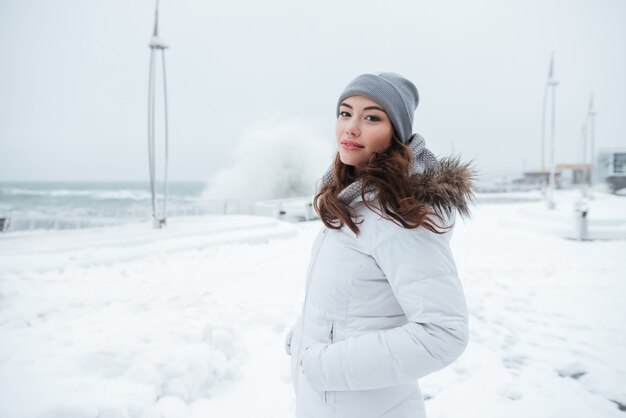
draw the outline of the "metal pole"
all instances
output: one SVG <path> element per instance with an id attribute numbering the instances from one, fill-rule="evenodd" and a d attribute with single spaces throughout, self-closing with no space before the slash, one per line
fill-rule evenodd
<path id="1" fill-rule="evenodd" d="M 552 94 L 552 104 L 551 127 L 550 165 L 549 186 L 549 192 L 547 202 L 548 209 L 554 209 L 555 205 L 554 198 L 555 178 L 556 174 L 555 157 L 555 130 L 556 108 L 556 87 L 558 83 L 554 76 L 554 51 L 551 58 L 549 77 L 548 80 L 548 84 L 551 88 Z"/>
<path id="2" fill-rule="evenodd" d="M 543 109 L 542 113 L 541 130 L 541 171 L 545 170 L 546 166 L 545 161 L 545 118 L 547 109 L 548 89 L 548 85 L 547 82 L 544 90 Z"/>
<path id="3" fill-rule="evenodd" d="M 582 182 L 582 189 L 581 189 L 583 197 L 587 197 L 588 191 L 589 172 L 587 169 L 587 159 L 588 161 L 587 152 L 587 120 L 586 120 L 581 129 L 582 156 L 581 161 L 583 169 L 582 174 L 583 175 Z"/>
<path id="4" fill-rule="evenodd" d="M 556 107 L 555 86 L 551 86 L 552 94 L 552 104 L 551 125 L 551 129 L 550 158 L 549 190 L 548 207 L 553 210 L 555 206 L 554 198 L 555 180 L 555 162 L 554 158 L 555 144 L 555 113 Z"/>
<path id="5" fill-rule="evenodd" d="M 168 128 L 168 116 L 167 93 L 166 75 L 165 56 L 165 50 L 161 48 L 162 64 L 163 78 L 164 100 L 164 105 L 165 119 L 164 123 L 165 133 L 165 151 L 164 184 L 163 210 L 162 217 L 164 223 L 166 219 L 166 206 L 168 191 L 168 157 L 169 151 Z"/>
<path id="6" fill-rule="evenodd" d="M 593 101 L 593 94 L 592 92 L 590 99 L 588 115 L 590 123 L 590 179 L 589 183 L 590 187 L 589 197 L 593 198 L 593 176 L 595 169 L 595 163 L 596 159 L 595 152 L 595 116 L 597 112 L 595 111 Z"/>
<path id="7" fill-rule="evenodd" d="M 543 173 L 546 171 L 545 156 L 545 123 L 547 108 L 547 104 L 549 88 L 548 83 L 546 83 L 544 90 L 543 106 L 541 124 L 541 161 L 540 172 L 542 173 L 541 182 L 541 190 L 543 195 L 545 196 L 547 192 L 546 189 L 546 182 L 543 177 Z M 548 78 L 550 77 L 551 67 L 550 68 Z"/>
<path id="8" fill-rule="evenodd" d="M 153 35 L 149 43 L 150 51 L 150 63 L 148 105 L 148 129 L 150 184 L 153 224 L 156 229 L 165 226 L 166 220 L 166 206 L 168 191 L 168 154 L 169 153 L 167 92 L 165 58 L 164 51 L 168 46 L 158 37 L 158 10 L 159 2 L 157 0 L 155 8 L 155 21 Z M 156 201 L 156 119 L 155 115 L 156 103 L 156 69 L 159 51 L 162 63 L 163 91 L 164 103 L 165 153 L 163 191 L 162 214 L 158 213 Z"/>
<path id="9" fill-rule="evenodd" d="M 148 109 L 148 138 L 149 160 L 149 167 L 150 185 L 151 197 L 152 215 L 153 223 L 156 218 L 155 184 L 155 171 L 154 148 L 154 118 L 155 104 L 154 85 L 155 73 L 154 62 L 155 50 L 151 48 L 150 55 L 149 82 Z"/>

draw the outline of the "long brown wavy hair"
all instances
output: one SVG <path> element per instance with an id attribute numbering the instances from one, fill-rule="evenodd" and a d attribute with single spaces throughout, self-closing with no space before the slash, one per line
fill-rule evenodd
<path id="1" fill-rule="evenodd" d="M 422 226 L 435 233 L 442 234 L 454 225 L 443 227 L 441 231 L 436 228 L 437 224 L 433 221 L 434 217 L 444 221 L 441 215 L 415 197 L 415 180 L 410 174 L 409 170 L 413 154 L 412 150 L 406 145 L 401 142 L 394 130 L 392 143 L 387 149 L 379 153 L 375 152 L 370 156 L 367 164 L 357 167 L 344 164 L 341 160 L 338 151 L 334 160 L 332 180 L 322 186 L 315 196 L 313 202 L 314 208 L 319 215 L 324 225 L 331 229 L 341 229 L 345 224 L 358 236 L 360 231 L 358 227 L 363 221 L 356 222 L 356 214 L 353 208 L 339 200 L 338 193 L 353 182 L 360 178 L 362 182 L 360 193 L 364 204 L 371 210 L 405 228 L 412 229 Z M 365 197 L 365 191 L 370 189 L 375 190 L 382 213 L 368 203 Z"/>

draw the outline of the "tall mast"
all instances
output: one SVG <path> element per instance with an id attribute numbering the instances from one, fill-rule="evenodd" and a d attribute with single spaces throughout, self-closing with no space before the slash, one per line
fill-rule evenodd
<path id="1" fill-rule="evenodd" d="M 550 154 L 550 165 L 549 182 L 547 204 L 549 209 L 554 209 L 555 205 L 554 198 L 555 178 L 556 174 L 555 155 L 555 130 L 556 108 L 556 86 L 559 84 L 554 75 L 554 52 L 552 52 L 549 73 L 547 81 L 547 88 L 551 90 L 552 103 L 551 116 L 551 131 Z"/>
<path id="2" fill-rule="evenodd" d="M 595 169 L 595 164 L 596 160 L 595 153 L 595 116 L 597 113 L 594 107 L 593 93 L 592 91 L 590 98 L 588 112 L 588 116 L 590 132 L 590 150 L 589 154 L 590 164 L 590 173 L 589 186 L 590 184 L 589 196 L 592 197 L 593 193 L 593 176 Z"/>
<path id="3" fill-rule="evenodd" d="M 166 225 L 166 208 L 168 185 L 168 119 L 165 50 L 168 46 L 158 37 L 158 11 L 159 1 L 157 0 L 155 8 L 155 20 L 153 34 L 149 44 L 150 52 L 149 82 L 148 101 L 148 133 L 149 167 L 152 212 L 153 224 L 155 228 L 160 228 Z M 162 66 L 163 90 L 164 112 L 164 162 L 163 195 L 162 206 L 160 212 L 157 203 L 156 182 L 157 184 L 156 165 L 156 119 L 155 115 L 156 101 L 156 74 L 159 57 L 160 57 Z"/>

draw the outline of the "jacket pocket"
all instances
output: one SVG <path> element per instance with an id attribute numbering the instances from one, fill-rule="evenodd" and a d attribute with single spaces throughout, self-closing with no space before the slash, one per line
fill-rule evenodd
<path id="1" fill-rule="evenodd" d="M 323 400 L 325 404 L 332 403 L 333 403 L 334 399 L 335 392 L 333 391 L 324 391 L 323 394 Z M 329 344 L 333 344 L 334 338 L 334 320 L 330 325 L 330 329 L 328 337 L 328 342 Z"/>

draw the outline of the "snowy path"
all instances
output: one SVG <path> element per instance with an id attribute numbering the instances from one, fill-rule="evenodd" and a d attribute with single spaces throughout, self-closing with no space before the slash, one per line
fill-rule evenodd
<path id="1" fill-rule="evenodd" d="M 257 243 L 235 242 L 191 248 L 182 236 L 163 252 L 151 244 L 111 246 L 114 255 L 132 253 L 133 257 L 91 259 L 95 262 L 57 264 L 76 251 L 48 239 L 46 234 L 32 236 L 34 252 L 28 254 L 29 242 L 21 241 L 21 251 L 8 247 L 4 236 L 0 238 L 0 265 L 19 260 L 19 268 L 0 269 L 0 418 L 45 417 L 263 417 L 281 418 L 294 417 L 295 401 L 289 378 L 289 359 L 283 348 L 284 335 L 301 308 L 304 280 L 312 242 L 322 223 L 318 221 L 294 225 L 295 232 Z M 452 243 L 470 309 L 471 342 L 463 356 L 449 367 L 420 380 L 430 418 L 473 417 L 624 417 L 616 402 L 626 406 L 626 311 L 622 302 L 626 289 L 626 241 L 578 242 L 502 226 L 500 220 L 509 219 L 517 210 L 542 203 L 484 204 L 475 209 L 472 221 L 458 223 Z"/>
<path id="2" fill-rule="evenodd" d="M 271 238 L 295 236 L 295 229 L 293 225 L 270 218 L 244 215 L 225 216 L 181 217 L 168 220 L 168 228 L 157 230 L 152 228 L 150 222 L 109 227 L 71 230 L 35 231 L 19 231 L 3 235 L 0 240 L 0 254 L 6 261 L 0 264 L 0 274 L 16 271 L 30 270 L 43 271 L 68 266 L 84 266 L 103 265 L 142 258 L 148 255 L 164 256 L 173 252 L 188 250 L 198 250 L 214 245 L 235 242 L 264 242 Z"/>

